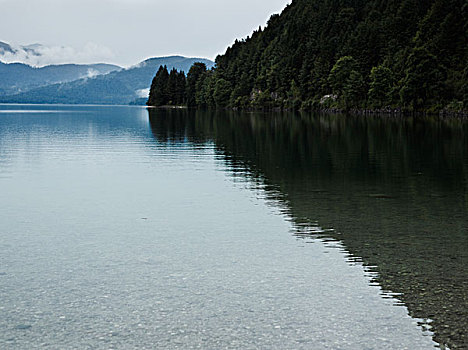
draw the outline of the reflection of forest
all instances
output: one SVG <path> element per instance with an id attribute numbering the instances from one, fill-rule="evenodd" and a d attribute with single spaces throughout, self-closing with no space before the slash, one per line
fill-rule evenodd
<path id="1" fill-rule="evenodd" d="M 384 118 L 380 117 L 350 117 L 327 115 L 246 114 L 175 111 L 150 111 L 151 128 L 158 141 L 203 143 L 211 140 L 232 170 L 249 174 L 253 182 L 260 181 L 269 196 L 283 202 L 292 217 L 302 228 L 297 235 L 304 235 L 304 222 L 334 229 L 328 236 L 343 243 L 351 256 L 358 259 L 378 273 L 377 281 L 384 290 L 400 294 L 399 299 L 406 304 L 412 317 L 432 320 L 435 341 L 453 348 L 468 348 L 468 181 L 468 123 L 458 120 Z"/>

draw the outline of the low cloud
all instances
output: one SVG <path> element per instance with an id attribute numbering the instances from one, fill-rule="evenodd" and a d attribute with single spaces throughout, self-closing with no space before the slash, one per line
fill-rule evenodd
<path id="1" fill-rule="evenodd" d="M 99 71 L 98 71 L 94 69 L 88 69 L 87 72 L 87 78 L 93 78 L 100 74 Z"/>
<path id="2" fill-rule="evenodd" d="M 10 45 L 14 52 L 0 52 L 0 61 L 7 63 L 11 63 L 18 62 L 40 67 L 47 65 L 56 64 L 74 63 L 83 64 L 109 62 L 114 56 L 113 52 L 108 48 L 93 43 L 89 43 L 79 50 L 71 47 L 59 46 L 47 46 L 39 44 L 24 46 L 20 46 Z"/>
<path id="3" fill-rule="evenodd" d="M 147 98 L 149 97 L 150 89 L 148 88 L 149 89 L 144 89 L 138 90 L 136 91 L 136 95 L 141 98 Z"/>

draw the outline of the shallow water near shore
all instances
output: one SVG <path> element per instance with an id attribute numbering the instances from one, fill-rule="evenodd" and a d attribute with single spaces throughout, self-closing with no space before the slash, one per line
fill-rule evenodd
<path id="1" fill-rule="evenodd" d="M 463 348 L 467 343 L 468 190 L 467 124 L 462 121 L 423 120 L 287 114 L 249 114 L 154 110 L 132 107 L 2 105 L 0 109 L 0 349 L 199 349 L 429 349 L 437 347 Z"/>

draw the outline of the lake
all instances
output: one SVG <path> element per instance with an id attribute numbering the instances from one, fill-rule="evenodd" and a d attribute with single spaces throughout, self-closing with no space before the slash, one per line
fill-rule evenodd
<path id="1" fill-rule="evenodd" d="M 307 114 L 273 114 L 144 109 L 139 107 L 0 105 L 0 349 L 397 349 L 468 348 L 468 122 L 456 119 L 377 117 Z"/>

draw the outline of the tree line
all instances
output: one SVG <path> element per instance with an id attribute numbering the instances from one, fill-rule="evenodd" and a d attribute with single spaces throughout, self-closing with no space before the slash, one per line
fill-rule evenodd
<path id="1" fill-rule="evenodd" d="M 282 13 L 273 15 L 265 28 L 259 28 L 250 36 L 233 44 L 224 54 L 217 57 L 215 69 L 207 70 L 203 64 L 195 64 L 186 76 L 184 104 L 192 107 L 258 109 L 388 108 L 401 108 L 414 111 L 438 111 L 445 108 L 457 110 L 468 109 L 468 3 L 464 0 L 378 0 L 374 1 L 356 0 L 293 0 Z M 154 90 L 152 95 L 165 94 Z M 153 87 L 160 90 L 163 83 Z"/>
<path id="2" fill-rule="evenodd" d="M 167 67 L 168 66 L 160 66 L 152 82 L 148 101 L 146 105 L 154 106 L 177 105 L 186 105 L 186 77 L 184 71 L 179 71 L 174 68 L 169 73 Z"/>

